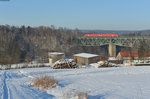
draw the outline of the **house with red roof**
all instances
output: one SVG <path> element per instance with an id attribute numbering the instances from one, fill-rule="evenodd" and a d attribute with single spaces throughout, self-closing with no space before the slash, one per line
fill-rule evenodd
<path id="1" fill-rule="evenodd" d="M 127 59 L 138 58 L 139 56 L 138 52 L 136 51 L 132 52 L 119 52 L 117 56 L 117 59 L 122 60 L 123 59 Z"/>
<path id="2" fill-rule="evenodd" d="M 144 57 L 145 56 L 144 58 L 140 58 L 138 51 L 133 51 L 131 52 L 119 52 L 116 58 L 116 59 L 121 60 L 123 60 L 123 64 L 126 65 L 130 65 L 139 64 L 146 63 L 150 63 L 150 52 L 145 52 L 144 55 L 145 53 Z"/>

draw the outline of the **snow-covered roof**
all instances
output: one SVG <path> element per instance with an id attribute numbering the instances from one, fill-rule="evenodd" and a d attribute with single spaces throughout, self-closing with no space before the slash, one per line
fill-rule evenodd
<path id="1" fill-rule="evenodd" d="M 80 54 L 76 54 L 73 56 L 77 56 L 85 58 L 89 58 L 99 56 L 99 55 L 87 53 L 78 53 Z"/>
<path id="2" fill-rule="evenodd" d="M 54 55 L 63 54 L 65 53 L 57 52 L 51 52 L 47 53 L 52 55 L 53 54 Z"/>
<path id="3" fill-rule="evenodd" d="M 115 60 L 119 60 L 114 57 L 110 57 L 107 59 L 111 61 L 112 59 L 112 61 Z"/>

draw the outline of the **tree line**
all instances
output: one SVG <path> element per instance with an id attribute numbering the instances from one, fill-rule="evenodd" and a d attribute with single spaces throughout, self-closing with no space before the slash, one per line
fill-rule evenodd
<path id="1" fill-rule="evenodd" d="M 63 28 L 61 27 L 57 28 L 54 26 L 53 25 L 48 27 L 44 26 L 35 27 L 25 26 L 19 26 L 21 27 L 16 26 L 4 25 L 0 25 L 0 64 L 11 64 L 23 62 L 30 62 L 36 59 L 37 57 L 40 58 L 47 56 L 47 53 L 50 52 L 54 51 L 63 52 L 65 53 L 67 57 L 71 57 L 73 54 L 81 52 L 86 52 L 98 54 L 102 54 L 105 56 L 107 56 L 107 52 L 105 47 L 83 47 L 78 45 L 76 41 L 76 37 L 79 36 L 83 36 L 81 35 L 85 34 L 77 29 L 72 30 L 67 28 Z"/>
<path id="2" fill-rule="evenodd" d="M 4 25 L 0 25 L 0 64 L 13 64 L 23 62 L 30 62 L 38 58 L 40 59 L 44 57 L 47 57 L 49 51 L 50 52 L 56 51 L 60 52 L 64 52 L 68 58 L 73 56 L 73 54 L 81 52 L 87 52 L 98 53 L 99 51 L 100 50 L 96 48 L 97 49 L 93 50 L 94 48 L 92 47 L 86 47 L 78 46 L 77 42 L 76 41 L 76 37 L 82 35 L 82 32 L 81 32 L 77 29 L 72 30 L 67 28 L 63 28 L 61 27 L 57 28 L 54 26 L 53 25 L 48 27 L 44 26 L 35 27 L 25 26 L 19 26 L 21 27 L 16 26 Z"/>
<path id="3" fill-rule="evenodd" d="M 66 52 L 70 51 L 68 50 L 74 46 L 70 44 L 73 42 L 75 42 L 75 37 L 80 34 L 78 30 L 79 29 L 76 29 L 73 31 L 69 29 L 65 28 L 61 28 L 61 27 L 56 29 L 54 26 L 46 27 L 42 26 L 36 27 L 25 26 L 17 27 L 18 26 L 1 25 L 0 28 L 0 64 L 7 64 L 31 61 L 35 59 L 35 57 L 41 57 L 48 54 L 46 53 L 49 51 L 59 51 L 68 53 Z"/>

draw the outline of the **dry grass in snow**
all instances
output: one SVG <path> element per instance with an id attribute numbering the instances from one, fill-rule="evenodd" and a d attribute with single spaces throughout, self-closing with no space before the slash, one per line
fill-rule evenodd
<path id="1" fill-rule="evenodd" d="M 64 94 L 62 99 L 88 99 L 88 93 L 87 92 L 83 93 L 85 92 L 78 92 L 76 93 L 68 93 Z"/>
<path id="2" fill-rule="evenodd" d="M 86 93 L 78 93 L 77 96 L 78 99 L 88 99 L 88 94 Z"/>
<path id="3" fill-rule="evenodd" d="M 37 78 L 33 79 L 32 84 L 33 87 L 39 88 L 46 89 L 54 87 L 58 84 L 58 82 L 55 78 L 54 80 L 54 77 L 45 75 L 46 76 L 35 77 Z"/>

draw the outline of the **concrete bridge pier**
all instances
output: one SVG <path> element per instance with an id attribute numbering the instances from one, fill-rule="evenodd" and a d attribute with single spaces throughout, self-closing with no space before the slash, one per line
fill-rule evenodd
<path id="1" fill-rule="evenodd" d="M 109 53 L 109 57 L 116 57 L 116 45 L 115 45 L 111 43 L 109 43 L 108 52 Z"/>

